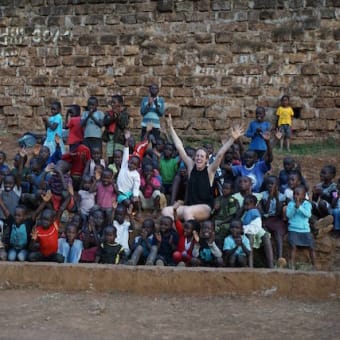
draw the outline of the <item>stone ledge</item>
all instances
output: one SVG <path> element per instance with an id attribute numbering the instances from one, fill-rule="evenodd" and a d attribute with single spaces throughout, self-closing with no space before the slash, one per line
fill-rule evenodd
<path id="1" fill-rule="evenodd" d="M 177 294 L 211 296 L 216 295 L 257 295 L 315 300 L 326 300 L 340 297 L 340 272 L 308 272 L 284 270 L 252 269 L 179 268 L 169 267 L 139 267 L 82 264 L 74 265 L 43 263 L 16 263 L 0 262 L 0 287 L 5 288 L 31 287 L 61 291 L 85 291 L 110 292 L 122 292 L 146 295 L 163 294 Z"/>

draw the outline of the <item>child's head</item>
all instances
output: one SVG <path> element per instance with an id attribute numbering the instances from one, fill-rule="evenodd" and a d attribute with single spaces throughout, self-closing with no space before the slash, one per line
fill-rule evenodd
<path id="1" fill-rule="evenodd" d="M 111 169 L 107 168 L 105 168 L 102 173 L 101 177 L 101 181 L 103 185 L 103 186 L 107 186 L 112 185 L 113 177 L 113 173 Z"/>
<path id="2" fill-rule="evenodd" d="M 199 231 L 200 227 L 199 223 L 196 220 L 192 219 L 184 222 L 183 228 L 185 238 L 186 237 L 191 237 L 193 235 L 193 231 Z"/>
<path id="3" fill-rule="evenodd" d="M 147 236 L 149 236 L 154 233 L 155 229 L 155 223 L 153 219 L 148 218 L 143 221 L 141 228 L 146 232 Z"/>
<path id="4" fill-rule="evenodd" d="M 281 98 L 281 105 L 284 107 L 288 107 L 289 105 L 289 99 L 290 99 L 288 95 L 283 95 Z"/>
<path id="5" fill-rule="evenodd" d="M 48 209 L 44 209 L 41 215 L 40 221 L 43 228 L 43 229 L 47 229 L 51 226 L 54 221 L 56 214 L 54 210 L 46 208 Z"/>
<path id="6" fill-rule="evenodd" d="M 80 106 L 75 104 L 74 104 L 70 106 L 69 106 L 67 110 L 67 112 L 71 117 L 75 117 L 80 116 L 80 111 L 81 113 Z"/>
<path id="7" fill-rule="evenodd" d="M 143 173 L 146 179 L 147 178 L 151 176 L 153 176 L 154 170 L 152 164 L 148 163 L 143 166 Z"/>
<path id="8" fill-rule="evenodd" d="M 252 150 L 247 150 L 244 154 L 244 162 L 246 167 L 249 168 L 253 166 L 257 160 L 257 154 Z"/>
<path id="9" fill-rule="evenodd" d="M 127 209 L 125 205 L 123 204 L 118 204 L 115 210 L 115 212 L 114 219 L 120 224 L 124 223 L 126 217 L 127 211 Z"/>
<path id="10" fill-rule="evenodd" d="M 169 159 L 173 156 L 174 148 L 173 144 L 169 143 L 166 143 L 164 149 L 163 154 L 165 159 Z"/>
<path id="11" fill-rule="evenodd" d="M 99 147 L 92 147 L 91 150 L 91 157 L 96 163 L 96 161 L 100 161 L 100 160 L 102 156 L 102 155 L 101 151 Z"/>
<path id="12" fill-rule="evenodd" d="M 74 214 L 71 219 L 70 223 L 74 225 L 75 227 L 76 225 L 77 231 L 81 229 L 83 220 L 82 219 L 81 215 L 79 214 Z"/>
<path id="13" fill-rule="evenodd" d="M 241 158 L 241 152 L 240 145 L 236 143 L 235 142 L 232 146 L 233 154 L 233 159 L 238 160 Z"/>
<path id="14" fill-rule="evenodd" d="M 240 238 L 243 233 L 243 225 L 241 220 L 239 219 L 235 219 L 231 221 L 230 226 L 230 232 L 233 238 Z"/>
<path id="15" fill-rule="evenodd" d="M 16 225 L 20 225 L 21 224 L 25 221 L 26 217 L 27 210 L 26 206 L 22 205 L 19 205 L 15 208 L 14 217 Z"/>
<path id="16" fill-rule="evenodd" d="M 304 200 L 306 195 L 306 190 L 305 186 L 301 185 L 296 186 L 294 189 L 293 195 L 294 201 L 298 201 L 299 200 L 300 202 Z"/>
<path id="17" fill-rule="evenodd" d="M 0 165 L 3 165 L 5 162 L 7 157 L 5 152 L 4 151 L 0 151 Z"/>
<path id="18" fill-rule="evenodd" d="M 128 169 L 131 171 L 137 170 L 140 166 L 140 161 L 139 157 L 135 156 L 131 156 L 128 162 Z"/>
<path id="19" fill-rule="evenodd" d="M 104 242 L 108 244 L 113 244 L 116 238 L 117 232 L 116 227 L 112 226 L 113 225 L 109 225 L 105 227 L 103 231 Z"/>
<path id="20" fill-rule="evenodd" d="M 267 191 L 271 191 L 271 190 L 274 186 L 277 190 L 279 182 L 278 179 L 278 177 L 273 175 L 270 175 L 265 178 L 266 189 Z"/>
<path id="21" fill-rule="evenodd" d="M 42 167 L 40 160 L 38 158 L 34 158 L 30 160 L 30 168 L 31 172 L 37 175 L 41 173 Z"/>
<path id="22" fill-rule="evenodd" d="M 54 101 L 53 103 L 52 101 L 50 108 L 52 116 L 53 115 L 55 115 L 61 112 L 61 103 L 58 101 Z"/>
<path id="23" fill-rule="evenodd" d="M 252 179 L 250 177 L 246 176 L 241 176 L 239 179 L 238 183 L 240 191 L 241 192 L 247 192 L 251 190 L 252 186 Z"/>
<path id="24" fill-rule="evenodd" d="M 98 104 L 98 100 L 95 96 L 91 96 L 91 98 L 90 96 L 87 102 L 87 107 L 88 111 L 96 111 Z"/>
<path id="25" fill-rule="evenodd" d="M 260 106 L 256 108 L 255 115 L 256 115 L 256 119 L 258 122 L 262 122 L 264 119 L 265 115 L 265 111 L 264 107 Z"/>
<path id="26" fill-rule="evenodd" d="M 10 174 L 10 169 L 7 167 L 3 167 L 0 171 L 0 181 L 3 182 L 4 177 Z"/>
<path id="27" fill-rule="evenodd" d="M 152 84 L 149 86 L 149 90 L 150 96 L 154 98 L 157 97 L 159 90 L 159 88 L 157 84 Z"/>
<path id="28" fill-rule="evenodd" d="M 156 138 L 156 142 L 155 147 L 158 152 L 161 153 L 164 151 L 165 143 L 163 138 L 159 137 L 160 138 Z"/>
<path id="29" fill-rule="evenodd" d="M 205 142 L 203 145 L 203 146 L 207 151 L 209 155 L 212 155 L 214 151 L 214 147 L 212 143 L 208 142 Z"/>
<path id="30" fill-rule="evenodd" d="M 207 220 L 201 223 L 200 234 L 200 239 L 202 239 L 206 240 L 210 239 L 214 231 L 214 225 L 212 221 L 211 220 Z"/>
<path id="31" fill-rule="evenodd" d="M 224 197 L 226 197 L 230 196 L 233 192 L 233 183 L 231 182 L 225 181 L 223 184 L 222 189 L 222 193 Z"/>
<path id="32" fill-rule="evenodd" d="M 66 238 L 69 243 L 73 243 L 77 236 L 77 226 L 74 224 L 71 223 L 67 225 L 66 228 L 65 233 L 66 231 Z"/>
<path id="33" fill-rule="evenodd" d="M 3 181 L 4 185 L 4 190 L 7 192 L 12 191 L 14 188 L 16 182 L 15 180 L 15 176 L 12 174 L 6 174 Z"/>
<path id="34" fill-rule="evenodd" d="M 90 219 L 94 222 L 95 226 L 100 228 L 103 226 L 105 219 L 105 212 L 96 206 L 92 208 L 89 213 L 89 221 Z"/>
<path id="35" fill-rule="evenodd" d="M 47 161 L 50 156 L 50 151 L 48 147 L 46 146 L 42 146 L 40 149 L 39 153 L 39 157 L 41 160 L 43 164 Z"/>
<path id="36" fill-rule="evenodd" d="M 113 153 L 113 161 L 116 166 L 120 167 L 122 162 L 123 153 L 122 150 L 116 149 Z"/>
<path id="37" fill-rule="evenodd" d="M 101 164 L 95 164 L 94 169 L 94 173 L 96 174 L 97 172 L 100 176 L 101 177 L 104 171 L 105 167 Z"/>
<path id="38" fill-rule="evenodd" d="M 117 94 L 118 95 L 113 95 L 111 98 L 111 104 L 112 110 L 114 113 L 118 113 L 122 111 L 122 108 L 124 101 L 122 96 Z"/>
<path id="39" fill-rule="evenodd" d="M 84 174 L 82 178 L 82 182 L 81 186 L 82 190 L 87 191 L 89 191 L 92 184 L 92 177 L 90 175 Z"/>
<path id="40" fill-rule="evenodd" d="M 244 202 L 243 204 L 244 208 L 246 211 L 252 209 L 256 208 L 257 203 L 257 199 L 255 195 L 249 194 L 251 195 L 246 195 L 244 198 Z"/>
<path id="41" fill-rule="evenodd" d="M 325 183 L 328 184 L 329 184 L 332 182 L 336 175 L 336 167 L 332 165 L 326 165 L 321 169 L 320 176 L 320 180 Z"/>
<path id="42" fill-rule="evenodd" d="M 14 168 L 18 168 L 20 163 L 21 157 L 19 153 L 18 153 L 14 156 L 13 160 L 13 164 Z M 24 167 L 27 161 L 27 155 L 24 155 L 22 158 L 23 165 Z"/>
<path id="43" fill-rule="evenodd" d="M 194 160 L 196 151 L 194 148 L 188 146 L 186 147 L 185 148 L 186 154 L 193 160 Z"/>
<path id="44" fill-rule="evenodd" d="M 67 162 L 63 160 L 59 160 L 56 164 L 55 169 L 59 169 L 60 170 L 62 174 L 66 174 L 70 169 L 71 168 L 70 163 Z"/>
<path id="45" fill-rule="evenodd" d="M 173 225 L 173 219 L 171 217 L 167 216 L 162 216 L 160 222 L 160 229 L 161 233 L 166 233 L 172 229 Z"/>
<path id="46" fill-rule="evenodd" d="M 288 185 L 290 189 L 294 189 L 295 188 L 299 185 L 300 185 L 302 181 L 302 177 L 300 171 L 296 170 L 292 170 L 289 175 L 288 178 Z"/>
<path id="47" fill-rule="evenodd" d="M 283 159 L 283 165 L 284 169 L 288 172 L 293 170 L 294 169 L 296 164 L 295 165 L 295 161 L 292 157 L 288 156 Z"/>

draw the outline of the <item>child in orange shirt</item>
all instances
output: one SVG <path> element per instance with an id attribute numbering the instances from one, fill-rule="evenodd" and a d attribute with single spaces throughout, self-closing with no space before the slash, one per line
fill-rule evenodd
<path id="1" fill-rule="evenodd" d="M 280 139 L 280 149 L 282 152 L 284 140 L 286 140 L 286 143 L 288 152 L 290 152 L 290 143 L 291 133 L 292 117 L 294 116 L 294 112 L 290 105 L 289 104 L 289 96 L 285 95 L 281 97 L 281 104 L 277 110 L 276 114 L 278 117 L 278 127 L 281 133 L 282 133 L 282 137 Z"/>

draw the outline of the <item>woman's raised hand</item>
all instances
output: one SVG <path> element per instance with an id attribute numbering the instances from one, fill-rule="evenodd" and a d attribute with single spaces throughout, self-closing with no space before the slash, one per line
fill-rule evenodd
<path id="1" fill-rule="evenodd" d="M 168 127 L 172 127 L 172 119 L 171 114 L 168 114 L 168 116 L 166 120 L 167 122 Z"/>
<path id="2" fill-rule="evenodd" d="M 231 133 L 232 137 L 236 140 L 243 135 L 245 131 L 244 130 L 244 126 L 242 125 L 236 124 L 238 125 L 236 125 L 232 127 L 231 128 Z"/>

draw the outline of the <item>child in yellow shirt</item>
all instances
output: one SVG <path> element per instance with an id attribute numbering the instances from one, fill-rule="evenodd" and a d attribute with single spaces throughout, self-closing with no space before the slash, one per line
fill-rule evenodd
<path id="1" fill-rule="evenodd" d="M 281 99 L 281 104 L 277 110 L 276 114 L 278 117 L 278 127 L 281 133 L 282 133 L 282 137 L 280 139 L 280 149 L 282 152 L 284 140 L 286 140 L 286 143 L 288 152 L 290 152 L 290 143 L 291 133 L 292 117 L 294 116 L 294 112 L 290 105 L 289 104 L 289 97 L 288 95 L 284 95 Z"/>

